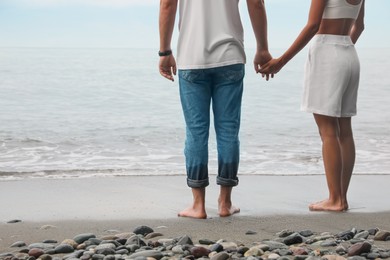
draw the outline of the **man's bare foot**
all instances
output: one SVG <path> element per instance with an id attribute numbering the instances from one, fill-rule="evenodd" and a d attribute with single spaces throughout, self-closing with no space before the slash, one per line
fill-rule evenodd
<path id="1" fill-rule="evenodd" d="M 185 217 L 201 219 L 206 219 L 207 217 L 207 215 L 205 211 L 203 210 L 196 210 L 195 208 L 191 207 L 188 208 L 178 213 L 178 216 L 181 217 Z"/>
<path id="2" fill-rule="evenodd" d="M 219 205 L 219 216 L 222 217 L 227 217 L 240 212 L 240 210 L 239 208 L 232 205 Z"/>
<path id="3" fill-rule="evenodd" d="M 335 203 L 327 199 L 319 202 L 313 203 L 309 205 L 309 210 L 312 211 L 329 211 L 342 212 L 348 210 L 348 204 L 346 203 Z"/>

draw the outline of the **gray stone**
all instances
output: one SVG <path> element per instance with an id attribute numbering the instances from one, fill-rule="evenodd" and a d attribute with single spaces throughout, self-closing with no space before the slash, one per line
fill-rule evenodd
<path id="1" fill-rule="evenodd" d="M 176 254 L 183 254 L 184 252 L 184 251 L 181 245 L 177 245 L 173 247 L 171 251 Z"/>
<path id="2" fill-rule="evenodd" d="M 283 230 L 275 234 L 279 237 L 282 238 L 283 238 L 287 237 L 296 232 L 286 229 L 284 230 Z"/>
<path id="3" fill-rule="evenodd" d="M 337 255 L 326 255 L 322 256 L 322 259 L 327 260 L 345 260 L 345 258 L 341 256 Z"/>
<path id="4" fill-rule="evenodd" d="M 304 237 L 309 237 L 313 235 L 314 235 L 312 231 L 310 230 L 303 230 L 299 232 L 300 235 Z"/>
<path id="5" fill-rule="evenodd" d="M 99 254 L 95 254 L 92 256 L 92 260 L 103 260 L 105 256 L 106 255 Z"/>
<path id="6" fill-rule="evenodd" d="M 312 239 L 314 242 L 321 241 L 329 239 L 333 239 L 333 236 L 329 234 L 325 234 L 323 235 L 317 236 Z"/>
<path id="7" fill-rule="evenodd" d="M 77 259 L 81 257 L 85 251 L 83 250 L 76 250 L 78 251 L 74 251 L 74 252 L 63 257 L 63 259 L 67 259 L 68 260 L 73 259 Z"/>
<path id="8" fill-rule="evenodd" d="M 343 255 L 347 253 L 347 249 L 342 245 L 338 245 L 335 250 L 337 254 L 338 253 L 339 255 Z"/>
<path id="9" fill-rule="evenodd" d="M 31 244 L 27 247 L 30 249 L 35 248 L 39 248 L 45 250 L 50 249 L 54 249 L 55 247 L 54 245 L 45 243 L 35 243 Z"/>
<path id="10" fill-rule="evenodd" d="M 200 244 L 205 245 L 211 245 L 216 243 L 217 242 L 207 239 L 200 239 L 199 242 Z"/>
<path id="11" fill-rule="evenodd" d="M 279 260 L 290 260 L 290 257 L 286 256 L 282 256 L 277 259 Z"/>
<path id="12" fill-rule="evenodd" d="M 58 243 L 58 241 L 56 240 L 51 239 L 47 239 L 43 241 L 43 243 L 54 244 Z"/>
<path id="13" fill-rule="evenodd" d="M 281 256 L 293 255 L 292 254 L 294 253 L 289 249 L 278 249 L 274 250 L 274 252 Z"/>
<path id="14" fill-rule="evenodd" d="M 241 246 L 237 249 L 237 253 L 242 254 L 240 255 L 244 255 L 247 250 L 248 252 L 249 248 L 245 246 Z"/>
<path id="15" fill-rule="evenodd" d="M 18 219 L 15 219 L 7 221 L 8 224 L 12 224 L 22 222 L 22 221 Z"/>
<path id="16" fill-rule="evenodd" d="M 179 245 L 193 245 L 193 242 L 189 236 L 185 235 L 181 237 L 177 243 Z"/>
<path id="17" fill-rule="evenodd" d="M 289 245 L 298 244 L 303 242 L 303 240 L 302 235 L 301 237 L 298 233 L 294 233 L 284 238 L 283 242 L 284 244 Z"/>
<path id="18" fill-rule="evenodd" d="M 134 252 L 140 248 L 138 245 L 134 244 L 132 245 L 127 245 L 126 247 L 130 252 Z"/>
<path id="19" fill-rule="evenodd" d="M 368 253 L 366 256 L 366 258 L 371 259 L 376 259 L 380 257 L 380 254 L 378 253 Z"/>
<path id="20" fill-rule="evenodd" d="M 129 250 L 128 250 L 124 248 L 124 249 L 115 250 L 117 251 L 114 253 L 122 255 L 130 253 L 129 252 Z"/>
<path id="21" fill-rule="evenodd" d="M 115 249 L 111 248 L 100 248 L 102 249 L 97 249 L 96 252 L 97 254 L 106 255 L 104 256 L 111 255 L 115 254 Z"/>
<path id="22" fill-rule="evenodd" d="M 337 246 L 337 244 L 335 240 L 324 240 L 326 241 L 322 241 L 320 244 L 320 246 L 325 247 L 332 247 Z"/>
<path id="23" fill-rule="evenodd" d="M 348 257 L 347 260 L 366 260 L 366 258 L 361 256 L 351 256 L 353 257 Z"/>
<path id="24" fill-rule="evenodd" d="M 223 246 L 221 244 L 217 243 L 215 244 L 214 244 L 209 247 L 210 251 L 214 252 L 218 252 L 216 253 L 223 251 Z"/>
<path id="25" fill-rule="evenodd" d="M 142 251 L 134 253 L 129 257 L 132 259 L 136 258 L 140 256 L 147 257 L 147 258 L 150 257 L 154 258 L 158 260 L 162 258 L 163 256 L 163 255 L 160 251 L 154 250 L 144 250 L 146 251 Z"/>
<path id="26" fill-rule="evenodd" d="M 155 231 L 151 228 L 147 226 L 140 226 L 136 227 L 133 231 L 134 234 L 140 234 L 144 236 L 145 236 L 150 233 L 154 232 Z"/>
<path id="27" fill-rule="evenodd" d="M 377 228 L 372 228 L 368 230 L 369 234 L 373 236 L 375 236 L 375 235 L 379 229 Z"/>
<path id="28" fill-rule="evenodd" d="M 363 231 L 358 233 L 353 237 L 356 239 L 362 239 L 360 238 L 364 239 L 367 239 L 369 235 L 370 235 L 368 231 Z"/>
<path id="29" fill-rule="evenodd" d="M 233 242 L 225 242 L 219 241 L 221 242 L 217 242 L 223 246 L 224 251 L 237 251 L 237 244 Z"/>
<path id="30" fill-rule="evenodd" d="M 251 256 L 255 256 L 255 257 L 263 255 L 264 253 L 259 247 L 255 246 L 253 247 L 252 247 L 244 253 L 244 256 L 247 257 Z"/>
<path id="31" fill-rule="evenodd" d="M 245 234 L 248 235 L 254 235 L 258 233 L 256 231 L 248 230 L 248 232 L 247 230 Z"/>
<path id="32" fill-rule="evenodd" d="M 267 259 L 274 260 L 278 259 L 280 256 L 279 255 L 275 253 L 272 253 L 268 255 Z"/>
<path id="33" fill-rule="evenodd" d="M 56 254 L 69 253 L 70 253 L 74 252 L 74 248 L 71 245 L 67 244 L 61 244 L 57 246 L 56 246 L 54 250 Z"/>
<path id="34" fill-rule="evenodd" d="M 52 260 L 52 256 L 48 254 L 44 254 L 40 256 L 39 259 L 42 260 Z"/>
<path id="35" fill-rule="evenodd" d="M 225 252 L 220 252 L 214 255 L 214 256 L 209 259 L 211 260 L 227 260 L 229 258 L 229 254 Z"/>
<path id="36" fill-rule="evenodd" d="M 337 235 L 338 238 L 345 241 L 352 239 L 355 235 L 355 233 L 353 231 L 349 230 L 350 231 L 345 231 L 338 234 Z"/>
<path id="37" fill-rule="evenodd" d="M 163 234 L 161 233 L 155 232 L 154 232 L 147 234 L 145 237 L 145 239 L 149 239 L 161 236 L 163 236 Z"/>
<path id="38" fill-rule="evenodd" d="M 26 246 L 26 243 L 22 241 L 18 241 L 14 243 L 9 247 L 22 247 Z"/>
<path id="39" fill-rule="evenodd" d="M 97 246 L 96 246 L 95 250 L 108 249 L 116 249 L 116 246 L 114 244 L 110 243 L 104 243 L 106 244 L 101 244 Z"/>
<path id="40" fill-rule="evenodd" d="M 134 235 L 128 239 L 127 240 L 125 244 L 128 245 L 132 245 L 134 244 L 140 246 L 138 247 L 146 246 L 146 244 L 141 238 L 136 235 Z"/>
<path id="41" fill-rule="evenodd" d="M 287 245 L 282 243 L 269 240 L 270 241 L 262 241 L 262 243 L 268 246 L 269 246 L 269 250 L 272 251 L 276 249 L 288 249 L 288 246 L 285 246 Z"/>
<path id="42" fill-rule="evenodd" d="M 96 238 L 96 236 L 94 234 L 90 233 L 83 233 L 85 234 L 80 234 L 75 236 L 73 239 L 76 243 L 80 244 L 86 241 L 91 238 Z"/>

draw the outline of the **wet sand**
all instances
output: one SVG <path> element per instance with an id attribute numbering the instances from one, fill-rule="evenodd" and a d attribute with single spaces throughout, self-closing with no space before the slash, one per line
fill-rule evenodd
<path id="1" fill-rule="evenodd" d="M 11 252 L 9 246 L 16 241 L 23 241 L 27 243 L 39 242 L 45 239 L 53 239 L 61 241 L 81 233 L 92 233 L 99 235 L 115 232 L 131 232 L 137 225 L 147 225 L 164 234 L 165 237 L 175 237 L 187 234 L 195 241 L 200 238 L 217 239 L 223 238 L 228 240 L 246 243 L 250 243 L 273 237 L 275 233 L 284 229 L 299 230 L 310 229 L 315 232 L 340 232 L 352 228 L 367 229 L 376 227 L 390 231 L 390 191 L 389 187 L 390 175 L 353 175 L 349 196 L 350 211 L 343 213 L 309 212 L 306 206 L 311 202 L 325 198 L 327 194 L 326 184 L 324 175 L 306 176 L 240 176 L 240 184 L 234 189 L 233 202 L 242 209 L 240 213 L 229 218 L 220 218 L 217 214 L 217 205 L 218 187 L 211 176 L 210 185 L 207 190 L 207 208 L 208 219 L 202 220 L 178 218 L 177 213 L 191 203 L 191 193 L 185 182 L 185 176 L 150 176 L 79 178 L 73 179 L 29 179 L 14 181 L 0 181 L 0 252 Z M 245 235 L 248 230 L 256 231 L 257 235 Z M 17 223 L 6 223 L 16 219 L 22 221 Z M 390 248 L 389 242 L 383 242 L 385 248 Z"/>

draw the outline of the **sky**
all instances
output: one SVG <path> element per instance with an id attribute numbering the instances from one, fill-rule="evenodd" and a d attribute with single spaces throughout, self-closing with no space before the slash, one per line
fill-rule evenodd
<path id="1" fill-rule="evenodd" d="M 0 47 L 49 47 L 54 48 L 58 47 L 65 48 L 153 48 L 157 50 L 159 46 L 158 24 L 159 0 L 0 0 Z M 306 23 L 311 0 L 266 0 L 268 20 L 269 42 L 270 48 L 285 48 L 289 46 Z M 361 47 L 370 48 L 390 48 L 390 35 L 389 31 L 390 25 L 390 0 L 366 0 L 366 9 L 365 30 L 358 43 Z M 240 0 L 241 13 L 245 34 L 245 46 L 252 49 L 255 43 L 246 7 L 246 1 Z M 178 33 L 176 21 L 172 47 L 175 48 Z"/>

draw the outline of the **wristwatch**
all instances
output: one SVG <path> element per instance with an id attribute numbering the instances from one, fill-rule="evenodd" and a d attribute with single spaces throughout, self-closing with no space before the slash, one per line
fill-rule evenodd
<path id="1" fill-rule="evenodd" d="M 172 50 L 168 50 L 164 51 L 159 51 L 158 54 L 160 57 L 167 56 L 171 55 L 172 54 Z"/>

